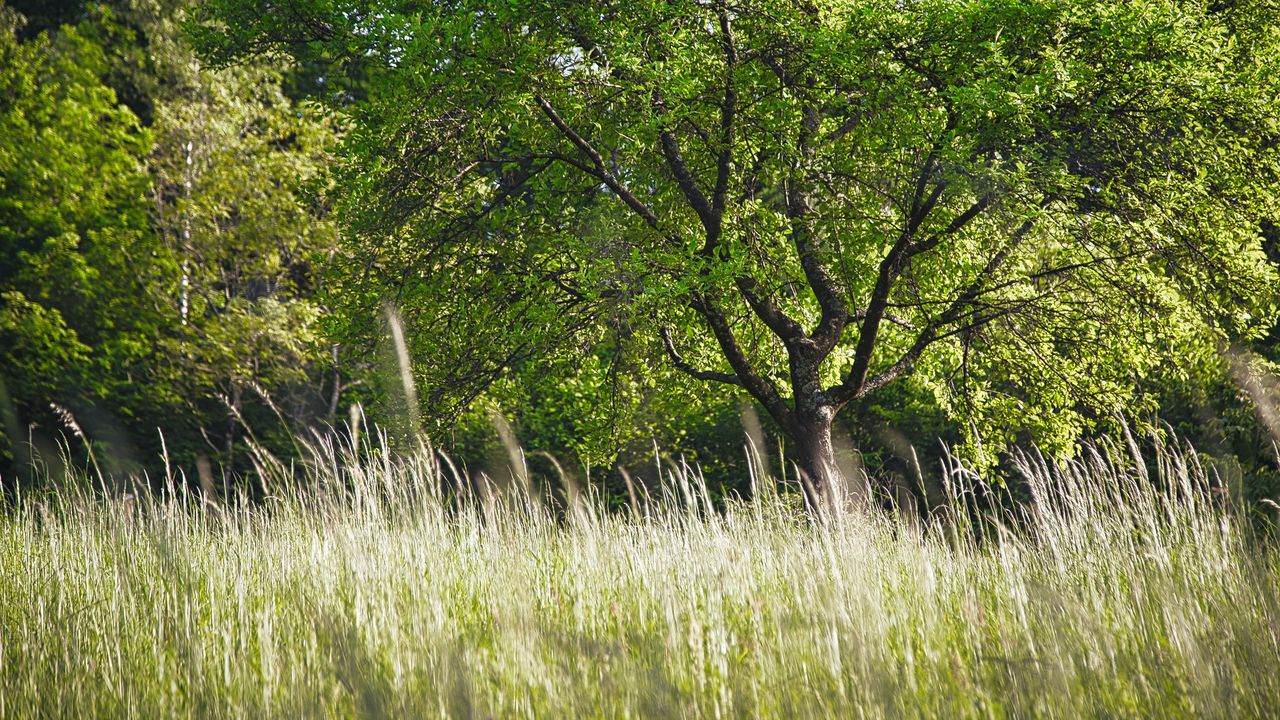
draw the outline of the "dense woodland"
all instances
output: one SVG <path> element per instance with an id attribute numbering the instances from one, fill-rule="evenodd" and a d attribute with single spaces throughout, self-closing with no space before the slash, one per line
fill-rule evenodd
<path id="1" fill-rule="evenodd" d="M 332 419 L 341 388 L 340 353 L 317 332 L 322 311 L 320 264 L 336 243 L 337 231 L 327 216 L 323 172 L 342 127 L 333 113 L 285 92 L 290 75 L 264 62 L 213 73 L 202 66 L 180 32 L 181 3 L 143 1 L 134 3 L 24 3 L 3 8 L 0 69 L 4 85 L 2 218 L 3 338 L 4 477 L 11 483 L 62 457 L 85 464 L 91 442 L 93 459 L 115 477 L 155 470 L 163 450 L 195 480 L 198 467 L 221 484 L 249 469 L 240 456 L 253 439 L 278 448 L 286 434 Z"/>
<path id="2" fill-rule="evenodd" d="M 825 421 L 828 457 L 856 450 L 874 482 L 888 486 L 932 473 L 943 442 L 998 476 L 1008 446 L 1035 443 L 1063 456 L 1125 422 L 1187 437 L 1231 485 L 1252 499 L 1280 493 L 1275 447 L 1277 336 L 1277 119 L 1274 10 L 1268 4 L 1162 5 L 968 3 L 944 14 L 892 3 L 835 21 L 802 3 L 718 3 L 530 4 L 264 3 L 224 0 L 193 8 L 181 0 L 4 0 L 0 13 L 0 471 L 8 489 L 71 463 L 119 479 L 163 476 L 166 462 L 207 492 L 259 491 L 252 456 L 263 452 L 287 462 L 314 433 L 384 432 L 392 450 L 420 431 L 470 469 L 496 471 L 503 462 L 493 418 L 507 417 L 521 445 L 608 479 L 620 465 L 642 476 L 658 452 L 699 463 L 714 488 L 744 491 L 743 429 L 817 477 L 810 431 Z M 393 335 L 404 332 L 415 382 L 402 382 Z"/>

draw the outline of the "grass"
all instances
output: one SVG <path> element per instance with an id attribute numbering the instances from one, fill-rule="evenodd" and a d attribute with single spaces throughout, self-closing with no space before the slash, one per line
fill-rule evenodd
<path id="1" fill-rule="evenodd" d="M 925 521 L 861 512 L 813 522 L 773 493 L 709 514 L 688 475 L 672 474 L 669 491 L 637 514 L 609 515 L 584 499 L 558 521 L 539 503 L 504 500 L 446 503 L 438 492 L 449 474 L 422 456 L 393 462 L 375 452 L 358 457 L 321 445 L 305 469 L 274 468 L 275 494 L 260 507 L 204 505 L 191 497 L 76 493 L 19 501 L 0 523 L 0 717 L 238 717 L 360 716 L 479 717 L 1274 717 L 1280 710 L 1280 564 L 1275 547 L 1256 538 L 1189 452 L 1157 446 L 1140 468 L 1125 451 L 1101 449 L 1064 468 L 1024 455 L 1019 463 L 1035 499 L 1020 510 L 982 521 L 965 503 L 975 488 L 957 480 L 950 504 Z"/>

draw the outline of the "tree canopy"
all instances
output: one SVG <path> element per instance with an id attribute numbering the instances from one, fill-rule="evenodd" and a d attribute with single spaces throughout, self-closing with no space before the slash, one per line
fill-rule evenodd
<path id="1" fill-rule="evenodd" d="M 911 371 L 922 374 L 974 430 L 1001 435 L 1010 417 L 1060 443 L 1123 406 L 1135 379 L 1186 347 L 1262 332 L 1272 311 L 1275 276 L 1261 249 L 1260 222 L 1276 215 L 1279 20 L 1275 3 L 985 1 L 967 2 L 539 2 L 337 3 L 216 0 L 196 32 L 207 51 L 219 59 L 283 50 L 305 57 L 377 59 L 376 82 L 350 141 L 344 208 L 352 233 L 339 279 L 351 330 L 390 299 L 409 317 L 427 386 L 440 404 L 466 399 L 515 362 L 575 353 L 603 332 L 616 332 L 665 354 L 665 363 L 699 380 L 743 388 L 800 444 L 802 465 L 817 482 L 830 458 L 829 426 L 835 413 Z"/>
<path id="2" fill-rule="evenodd" d="M 347 379 L 334 368 L 339 349 L 318 340 L 318 279 L 313 269 L 336 239 L 318 181 L 339 128 L 323 108 L 284 97 L 282 67 L 256 63 L 218 72 L 203 66 L 179 29 L 185 3 L 174 0 L 89 1 L 45 5 L 23 3 L 33 22 L 0 3 L 0 476 L 7 485 L 37 465 L 85 457 L 86 443 L 94 443 L 104 472 L 119 477 L 161 474 L 160 455 L 195 478 L 195 460 L 201 456 L 227 480 L 251 467 L 244 450 L 251 444 L 275 450 L 292 445 L 287 436 L 330 418 Z"/>

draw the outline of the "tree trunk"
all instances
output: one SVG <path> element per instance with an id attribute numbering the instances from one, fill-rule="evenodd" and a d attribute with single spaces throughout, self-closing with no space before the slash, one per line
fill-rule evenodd
<path id="1" fill-rule="evenodd" d="M 802 475 L 801 480 L 808 509 L 812 512 L 829 507 L 837 496 L 842 483 L 836 460 L 832 432 L 833 412 L 828 408 L 821 408 L 798 419 L 795 438 L 798 453 L 797 464 Z"/>
<path id="2" fill-rule="evenodd" d="M 797 463 L 802 475 L 801 480 L 808 509 L 812 512 L 817 511 L 842 513 L 867 509 L 868 495 L 867 480 L 854 448 L 835 435 L 834 420 L 837 411 L 829 405 L 822 405 L 811 411 L 798 416 L 794 428 L 797 451 Z"/>

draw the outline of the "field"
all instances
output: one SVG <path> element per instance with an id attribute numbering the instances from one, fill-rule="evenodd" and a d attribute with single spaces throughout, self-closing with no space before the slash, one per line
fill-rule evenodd
<path id="1" fill-rule="evenodd" d="M 305 469 L 276 469 L 273 495 L 262 505 L 215 506 L 181 492 L 168 496 L 75 491 L 18 500 L 0 524 L 0 716 L 7 717 L 1086 717 L 1275 717 L 1280 699 L 1280 557 L 1189 453 L 1155 446 L 1139 470 L 1128 451 L 1102 449 L 1057 470 L 1031 455 L 1020 464 L 1036 500 L 1016 513 L 984 517 L 969 505 L 973 482 L 956 472 L 949 504 L 924 520 L 861 512 L 810 520 L 789 499 L 770 493 L 711 512 L 691 475 L 672 472 L 667 491 L 632 513 L 604 513 L 586 494 L 567 511 L 511 498 L 459 503 L 440 499 L 452 473 L 421 457 L 392 462 L 377 453 L 355 456 L 321 446 Z"/>

